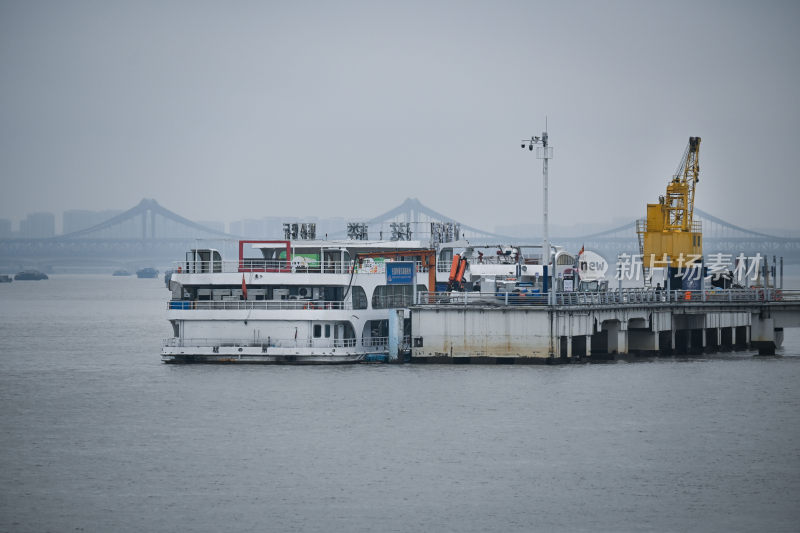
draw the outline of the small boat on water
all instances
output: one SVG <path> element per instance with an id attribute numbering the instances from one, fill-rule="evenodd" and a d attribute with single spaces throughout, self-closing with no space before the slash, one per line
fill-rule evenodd
<path id="1" fill-rule="evenodd" d="M 4 275 L 0 275 L 0 283 L 8 283 L 12 282 L 12 279 L 10 275 L 8 275 L 2 274 Z"/>
<path id="2" fill-rule="evenodd" d="M 158 274 L 158 270 L 149 267 L 138 270 L 136 273 L 138 278 L 156 278 Z"/>
<path id="3" fill-rule="evenodd" d="M 49 279 L 47 275 L 37 270 L 25 270 L 16 274 L 14 278 L 16 280 L 44 280 Z"/>
<path id="4" fill-rule="evenodd" d="M 112 275 L 115 276 L 129 276 L 132 274 L 128 271 L 123 269 L 119 269 L 119 270 L 114 271 Z"/>

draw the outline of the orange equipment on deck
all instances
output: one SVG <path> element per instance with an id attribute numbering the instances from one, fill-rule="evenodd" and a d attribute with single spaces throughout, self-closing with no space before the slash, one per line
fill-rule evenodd
<path id="1" fill-rule="evenodd" d="M 463 282 L 465 270 L 468 264 L 466 257 L 463 257 L 458 254 L 455 254 L 452 261 L 450 273 L 448 281 L 448 290 L 452 290 L 458 288 L 460 288 Z"/>
<path id="2" fill-rule="evenodd" d="M 459 254 L 456 254 L 453 256 L 448 282 L 453 283 L 457 275 L 461 258 Z"/>

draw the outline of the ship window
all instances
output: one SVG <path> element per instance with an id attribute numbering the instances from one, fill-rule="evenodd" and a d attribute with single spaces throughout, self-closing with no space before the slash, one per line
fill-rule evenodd
<path id="1" fill-rule="evenodd" d="M 352 297 L 353 309 L 367 309 L 367 299 L 366 294 L 362 286 L 352 286 Z"/>
<path id="2" fill-rule="evenodd" d="M 328 324 L 326 324 L 325 327 L 325 337 L 328 338 L 331 336 L 331 326 Z"/>
<path id="3" fill-rule="evenodd" d="M 313 328 L 313 334 L 314 338 L 320 338 L 322 330 L 321 325 L 317 324 L 315 324 Z"/>

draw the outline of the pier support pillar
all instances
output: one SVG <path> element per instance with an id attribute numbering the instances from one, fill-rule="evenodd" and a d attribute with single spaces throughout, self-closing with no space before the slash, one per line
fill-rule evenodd
<path id="1" fill-rule="evenodd" d="M 388 319 L 389 333 L 389 360 L 397 360 L 399 356 L 400 346 L 403 335 L 404 310 L 390 310 Z"/>
<path id="2" fill-rule="evenodd" d="M 691 353 L 692 341 L 692 329 L 680 329 L 675 331 L 675 354 L 685 355 Z"/>
<path id="3" fill-rule="evenodd" d="M 735 343 L 735 328 L 731 327 L 720 328 L 720 338 L 719 345 L 722 350 L 731 350 Z"/>
<path id="4" fill-rule="evenodd" d="M 568 337 L 570 349 L 570 354 L 576 356 L 587 356 L 591 355 L 590 340 L 592 336 L 576 335 L 578 336 Z"/>
<path id="5" fill-rule="evenodd" d="M 705 350 L 706 344 L 706 328 L 696 329 L 689 330 L 689 353 L 694 355 L 701 354 Z"/>
<path id="6" fill-rule="evenodd" d="M 752 347 L 758 349 L 760 355 L 774 355 L 777 346 L 775 334 L 774 319 L 770 317 L 763 317 L 759 315 L 753 315 L 750 333 L 750 340 Z"/>
<path id="7" fill-rule="evenodd" d="M 620 354 L 627 353 L 627 331 L 623 330 L 619 321 L 603 322 L 603 328 L 607 333 L 607 350 L 609 354 Z"/>
<path id="8" fill-rule="evenodd" d="M 558 356 L 562 358 L 572 358 L 572 336 L 560 336 L 558 346 Z"/>
<path id="9" fill-rule="evenodd" d="M 746 349 L 749 344 L 750 340 L 749 334 L 751 329 L 747 326 L 736 326 L 733 331 L 734 339 L 734 347 L 737 349 Z"/>
<path id="10" fill-rule="evenodd" d="M 720 341 L 720 328 L 716 327 L 717 328 L 707 328 L 704 330 L 705 338 L 705 351 L 709 353 L 713 353 L 719 351 Z"/>
<path id="11" fill-rule="evenodd" d="M 658 340 L 658 349 L 659 353 L 664 354 L 671 354 L 674 349 L 674 331 L 670 330 L 664 330 L 656 333 Z"/>

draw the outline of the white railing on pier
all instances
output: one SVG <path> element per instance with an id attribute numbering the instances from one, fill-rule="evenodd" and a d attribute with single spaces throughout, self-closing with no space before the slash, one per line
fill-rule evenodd
<path id="1" fill-rule="evenodd" d="M 730 289 L 697 291 L 675 290 L 670 291 L 653 288 L 611 290 L 604 292 L 557 292 L 554 296 L 554 305 L 619 305 L 647 303 L 652 304 L 685 304 L 714 302 L 719 303 L 800 301 L 800 290 L 788 290 L 769 288 Z M 546 293 L 503 292 L 489 293 L 464 291 L 466 292 L 418 292 L 416 301 L 417 305 L 534 306 L 548 306 L 548 297 Z"/>
<path id="2" fill-rule="evenodd" d="M 341 301 L 295 300 L 232 300 L 172 300 L 168 302 L 168 309 L 173 310 L 348 310 L 352 309 L 352 303 Z"/>
<path id="3" fill-rule="evenodd" d="M 524 306 L 547 305 L 547 295 L 538 293 L 502 292 L 493 293 L 472 291 L 430 292 L 420 291 L 417 295 L 417 304 L 422 305 L 481 305 L 500 306 L 505 305 Z"/>
<path id="4" fill-rule="evenodd" d="M 353 272 L 353 263 L 349 261 L 343 262 L 329 261 L 302 260 L 298 259 L 293 261 L 278 260 L 244 259 L 240 261 L 173 261 L 172 272 L 179 274 L 239 273 L 255 272 L 284 273 L 349 274 Z M 366 262 L 355 266 L 355 272 L 359 274 L 385 274 L 385 262 Z M 425 273 L 429 270 L 420 263 L 416 261 L 417 273 Z"/>

